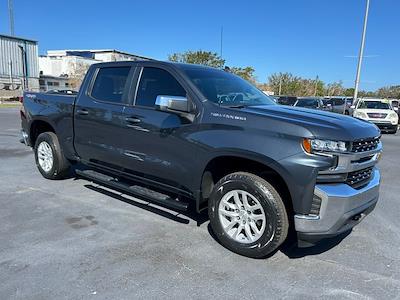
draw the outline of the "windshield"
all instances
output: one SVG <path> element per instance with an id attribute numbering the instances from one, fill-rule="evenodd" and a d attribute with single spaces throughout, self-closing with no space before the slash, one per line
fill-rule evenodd
<path id="1" fill-rule="evenodd" d="M 243 79 L 237 76 L 225 71 L 215 69 L 197 68 L 199 67 L 189 68 L 184 67 L 183 70 L 194 84 L 208 100 L 223 106 L 240 106 L 263 105 L 276 105 L 274 100 Z"/>
<path id="2" fill-rule="evenodd" d="M 295 105 L 296 106 L 308 108 L 318 108 L 318 100 L 314 99 L 299 99 Z"/>
<path id="3" fill-rule="evenodd" d="M 361 109 L 390 109 L 390 105 L 387 103 L 379 101 L 363 101 L 359 104 L 358 108 Z"/>

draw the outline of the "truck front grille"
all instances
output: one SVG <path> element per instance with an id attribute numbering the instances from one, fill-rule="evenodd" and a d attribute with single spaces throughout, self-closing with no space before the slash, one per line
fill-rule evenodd
<path id="1" fill-rule="evenodd" d="M 360 188 L 367 184 L 370 181 L 373 169 L 373 167 L 369 167 L 364 169 L 348 173 L 347 180 L 346 178 L 346 183 L 354 188 Z"/>
<path id="2" fill-rule="evenodd" d="M 386 118 L 387 114 L 383 113 L 367 113 L 368 117 L 371 118 L 377 118 L 381 119 Z"/>
<path id="3" fill-rule="evenodd" d="M 352 143 L 352 147 L 351 151 L 356 153 L 361 152 L 369 151 L 373 150 L 377 148 L 380 141 L 380 139 L 378 136 L 377 138 L 373 138 L 361 140 L 356 141 Z"/>

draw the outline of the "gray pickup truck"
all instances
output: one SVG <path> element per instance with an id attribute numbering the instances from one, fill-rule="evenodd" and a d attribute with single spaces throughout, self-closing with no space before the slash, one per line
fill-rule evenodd
<path id="1" fill-rule="evenodd" d="M 273 100 L 244 80 L 228 72 L 201 66 L 153 61 L 137 62 L 96 63 L 89 69 L 77 96 L 26 92 L 21 112 L 23 141 L 34 149 L 36 164 L 41 174 L 47 179 L 62 179 L 71 169 L 71 165 L 78 163 L 86 168 L 74 168 L 77 175 L 123 192 L 142 195 L 161 205 L 183 210 L 192 208 L 199 212 L 207 209 L 213 231 L 220 244 L 235 252 L 250 257 L 264 257 L 274 251 L 287 239 L 288 233 L 297 232 L 298 241 L 311 243 L 349 231 L 373 210 L 378 200 L 380 173 L 376 167 L 382 148 L 379 129 L 371 123 L 346 116 L 303 108 L 277 105 Z"/>

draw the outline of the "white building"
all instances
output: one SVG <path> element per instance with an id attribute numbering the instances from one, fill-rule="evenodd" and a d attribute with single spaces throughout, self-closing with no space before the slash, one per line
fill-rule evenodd
<path id="1" fill-rule="evenodd" d="M 59 57 L 76 56 L 89 59 L 93 59 L 101 62 L 122 61 L 131 60 L 129 61 L 144 60 L 151 60 L 151 58 L 146 57 L 128 53 L 113 49 L 101 49 L 99 50 L 51 50 L 47 51 L 47 56 L 54 57 Z"/>
<path id="2" fill-rule="evenodd" d="M 77 56 L 52 56 L 48 55 L 46 56 L 39 56 L 39 63 L 40 75 L 51 76 L 57 77 L 69 75 L 70 76 L 75 73 L 78 67 L 88 68 L 92 64 L 100 62 L 100 61 L 94 59 L 81 57 Z"/>
<path id="3" fill-rule="evenodd" d="M 69 79 L 68 77 L 43 75 L 40 75 L 39 83 L 41 92 L 45 92 L 51 90 L 67 90 L 71 88 L 70 85 Z"/>
<path id="4" fill-rule="evenodd" d="M 101 62 L 124 61 L 128 60 L 132 61 L 141 60 L 152 60 L 149 58 L 124 52 L 112 49 L 103 49 L 101 50 L 51 50 L 47 51 L 47 56 L 39 56 L 39 65 L 41 80 L 43 76 L 41 87 L 41 90 L 47 89 L 54 89 L 44 83 L 48 80 L 44 77 L 51 77 L 49 82 L 58 82 L 60 86 L 66 83 L 66 78 L 77 77 L 82 79 L 86 71 L 92 64 Z M 70 83 L 70 88 L 78 88 L 74 81 Z M 60 80 L 56 80 L 58 76 Z"/>

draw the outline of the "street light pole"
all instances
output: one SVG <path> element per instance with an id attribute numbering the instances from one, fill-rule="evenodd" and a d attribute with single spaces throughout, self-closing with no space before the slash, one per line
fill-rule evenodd
<path id="1" fill-rule="evenodd" d="M 368 18 L 369 10 L 369 6 L 370 0 L 366 0 L 366 7 L 364 19 L 364 23 L 362 35 L 361 44 L 358 59 L 357 71 L 356 76 L 354 94 L 353 101 L 357 101 L 359 86 L 360 78 L 361 68 L 363 57 L 365 41 L 366 33 Z"/>
<path id="2" fill-rule="evenodd" d="M 13 0 L 8 0 L 8 7 L 9 17 L 10 31 L 10 35 L 13 36 L 14 36 L 15 32 L 14 31 L 14 19 L 13 4 Z"/>

